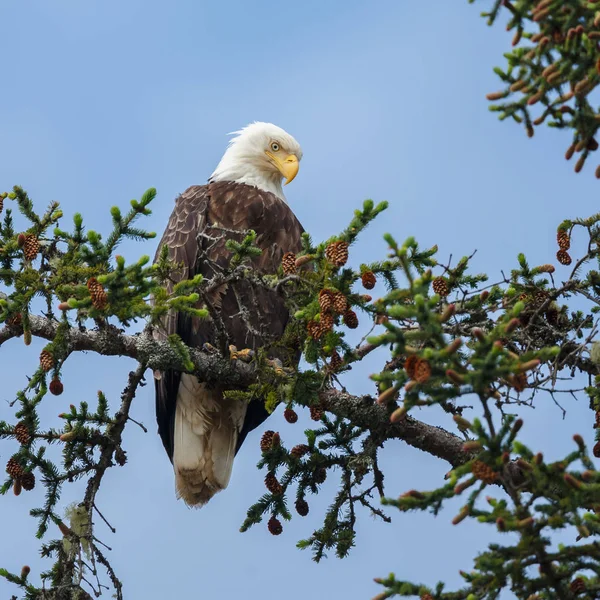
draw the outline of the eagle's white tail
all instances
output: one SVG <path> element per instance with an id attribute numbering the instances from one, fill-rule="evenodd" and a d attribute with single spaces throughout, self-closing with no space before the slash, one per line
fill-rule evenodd
<path id="1" fill-rule="evenodd" d="M 182 374 L 177 396 L 174 430 L 174 444 L 173 461 L 177 494 L 190 506 L 202 506 L 216 493 L 227 487 L 230 479 L 237 440 L 245 417 L 246 406 L 243 402 L 223 399 L 219 391 L 209 389 L 194 377 L 187 374 Z"/>

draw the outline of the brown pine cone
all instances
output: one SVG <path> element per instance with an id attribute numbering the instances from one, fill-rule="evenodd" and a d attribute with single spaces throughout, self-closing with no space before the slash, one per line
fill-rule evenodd
<path id="1" fill-rule="evenodd" d="M 319 323 L 324 333 L 332 330 L 334 325 L 334 317 L 331 313 L 328 312 L 320 314 L 320 319 Z"/>
<path id="2" fill-rule="evenodd" d="M 260 448 L 263 453 L 267 452 L 272 446 L 275 432 L 270 430 L 266 430 L 263 434 L 260 441 Z"/>
<path id="3" fill-rule="evenodd" d="M 337 351 L 334 349 L 331 356 L 330 362 L 330 366 L 331 370 L 335 372 L 339 370 L 343 364 L 345 362 L 344 361 Z"/>
<path id="4" fill-rule="evenodd" d="M 434 293 L 439 295 L 442 297 L 446 297 L 449 292 L 448 285 L 446 281 L 443 277 L 438 277 L 433 280 L 432 285 Z"/>
<path id="5" fill-rule="evenodd" d="M 273 515 L 268 522 L 268 529 L 271 534 L 276 536 L 281 534 L 283 530 L 281 522 L 275 517 Z"/>
<path id="6" fill-rule="evenodd" d="M 324 313 L 328 312 L 332 309 L 333 305 L 333 291 L 326 289 L 322 289 L 319 294 L 319 301 L 321 312 Z"/>
<path id="7" fill-rule="evenodd" d="M 547 309 L 545 314 L 547 322 L 553 326 L 557 326 L 558 322 L 559 311 L 555 308 L 551 306 Z"/>
<path id="8" fill-rule="evenodd" d="M 593 454 L 596 458 L 600 458 L 600 441 L 599 441 L 594 445 L 593 450 Z"/>
<path id="9" fill-rule="evenodd" d="M 419 358 L 416 363 L 414 369 L 414 380 L 420 383 L 424 383 L 430 378 L 431 374 L 431 367 L 428 361 L 424 359 Z"/>
<path id="10" fill-rule="evenodd" d="M 30 491 L 34 489 L 35 485 L 35 476 L 33 472 L 26 472 L 21 478 L 21 482 L 22 486 L 26 491 Z"/>
<path id="11" fill-rule="evenodd" d="M 290 453 L 294 458 L 300 458 L 309 452 L 310 450 L 309 446 L 305 444 L 300 444 L 293 447 Z"/>
<path id="12" fill-rule="evenodd" d="M 108 301 L 108 296 L 101 283 L 94 277 L 91 277 L 87 282 L 87 286 L 94 308 L 98 310 L 102 310 L 107 307 Z"/>
<path id="13" fill-rule="evenodd" d="M 345 313 L 348 305 L 348 302 L 346 297 L 341 291 L 337 291 L 333 293 L 333 309 L 336 313 L 341 314 Z"/>
<path id="14" fill-rule="evenodd" d="M 321 407 L 316 405 L 312 405 L 309 409 L 311 419 L 315 421 L 319 421 L 322 419 L 323 413 Z"/>
<path id="15" fill-rule="evenodd" d="M 281 485 L 278 481 L 274 473 L 268 473 L 265 478 L 265 485 L 270 492 L 274 495 L 281 495 L 283 491 L 283 487 Z"/>
<path id="16" fill-rule="evenodd" d="M 376 278 L 375 274 L 371 271 L 364 271 L 361 276 L 362 284 L 364 288 L 370 290 L 374 288 L 376 284 Z"/>
<path id="17" fill-rule="evenodd" d="M 404 365 L 404 368 L 409 378 L 414 379 L 415 377 L 417 364 L 419 363 L 420 358 L 415 355 L 411 355 L 406 358 Z"/>
<path id="18" fill-rule="evenodd" d="M 471 470 L 474 476 L 484 482 L 490 484 L 495 482 L 498 477 L 498 473 L 494 471 L 491 467 L 482 461 L 477 460 L 472 464 Z"/>
<path id="19" fill-rule="evenodd" d="M 57 377 L 50 382 L 49 387 L 50 392 L 54 395 L 58 396 L 62 394 L 64 390 L 64 387 L 61 381 Z"/>
<path id="20" fill-rule="evenodd" d="M 557 260 L 563 265 L 567 266 L 571 264 L 572 260 L 569 254 L 566 250 L 560 250 L 557 252 L 556 257 L 557 255 Z"/>
<path id="21" fill-rule="evenodd" d="M 571 592 L 576 595 L 586 592 L 586 584 L 582 577 L 577 577 L 571 582 L 569 587 Z"/>
<path id="22" fill-rule="evenodd" d="M 600 428 L 600 410 L 595 413 L 595 423 L 593 428 Z"/>
<path id="23" fill-rule="evenodd" d="M 40 364 L 43 370 L 46 372 L 50 371 L 54 365 L 54 358 L 52 354 L 48 350 L 44 349 L 40 355 Z"/>
<path id="24" fill-rule="evenodd" d="M 358 318 L 356 314 L 353 310 L 348 310 L 344 313 L 343 318 L 345 325 L 351 329 L 356 329 L 359 324 Z"/>
<path id="25" fill-rule="evenodd" d="M 314 479 L 315 483 L 320 484 L 324 483 L 327 477 L 327 472 L 326 468 L 321 467 L 316 470 L 314 474 Z"/>
<path id="26" fill-rule="evenodd" d="M 285 275 L 289 275 L 297 273 L 296 262 L 296 255 L 292 252 L 286 252 L 282 258 L 282 269 Z"/>
<path id="27" fill-rule="evenodd" d="M 298 419 L 298 415 L 297 414 L 293 409 L 288 407 L 284 411 L 284 418 L 285 418 L 287 422 L 292 424 L 296 423 Z"/>
<path id="28" fill-rule="evenodd" d="M 21 421 L 15 426 L 14 430 L 14 434 L 17 441 L 22 445 L 27 445 L 31 440 L 31 435 L 27 426 L 24 422 Z"/>
<path id="29" fill-rule="evenodd" d="M 316 340 L 320 339 L 320 338 L 325 332 L 325 331 L 321 324 L 316 321 L 312 320 L 307 323 L 307 332 L 310 337 Z"/>
<path id="30" fill-rule="evenodd" d="M 559 230 L 557 233 L 557 242 L 560 249 L 566 251 L 570 249 L 570 236 L 566 230 Z"/>
<path id="31" fill-rule="evenodd" d="M 303 517 L 308 515 L 309 511 L 309 507 L 307 503 L 304 499 L 298 499 L 295 503 L 295 507 L 298 514 Z"/>
<path id="32" fill-rule="evenodd" d="M 32 234 L 27 234 L 24 241 L 23 248 L 23 252 L 26 259 L 30 261 L 34 260 L 39 252 L 40 246 L 39 242 L 36 236 Z"/>
<path id="33" fill-rule="evenodd" d="M 123 466 L 126 464 L 127 460 L 127 456 L 126 451 L 125 451 L 120 447 L 122 446 L 118 446 L 115 451 L 115 460 L 119 466 Z"/>
<path id="34" fill-rule="evenodd" d="M 337 267 L 341 267 L 345 265 L 348 259 L 348 253 L 349 243 L 342 241 L 338 241 L 332 243 L 327 246 L 326 251 L 326 256 L 329 261 L 330 262 Z"/>
<path id="35" fill-rule="evenodd" d="M 513 385 L 514 389 L 518 392 L 522 392 L 527 386 L 528 381 L 526 373 L 519 373 L 513 377 Z"/>
<path id="36" fill-rule="evenodd" d="M 13 479 L 19 479 L 24 474 L 23 469 L 17 459 L 13 455 L 8 461 L 6 467 L 6 471 L 9 476 Z"/>

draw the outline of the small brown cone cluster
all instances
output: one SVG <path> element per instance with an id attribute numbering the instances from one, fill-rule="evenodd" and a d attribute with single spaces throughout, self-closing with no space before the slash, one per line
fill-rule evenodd
<path id="1" fill-rule="evenodd" d="M 307 502 L 303 499 L 298 499 L 295 503 L 295 508 L 298 514 L 303 517 L 308 515 L 309 511 L 309 507 Z"/>
<path id="2" fill-rule="evenodd" d="M 35 486 L 35 475 L 31 472 L 27 472 L 21 477 L 20 481 L 22 486 L 24 490 L 29 491 L 33 490 Z"/>
<path id="3" fill-rule="evenodd" d="M 288 407 L 284 411 L 284 418 L 285 418 L 287 422 L 292 424 L 296 423 L 298 419 L 298 415 L 297 414 L 293 409 Z"/>
<path id="4" fill-rule="evenodd" d="M 315 421 L 319 421 L 322 419 L 323 413 L 322 409 L 320 406 L 316 405 L 311 405 L 309 411 L 310 409 L 310 415 L 311 419 Z"/>
<path id="5" fill-rule="evenodd" d="M 268 522 L 268 529 L 271 534 L 276 536 L 281 534 L 283 530 L 281 522 L 275 517 L 273 515 Z"/>
<path id="6" fill-rule="evenodd" d="M 319 294 L 319 302 L 320 308 L 322 313 L 326 313 L 330 311 L 333 307 L 333 291 L 326 289 L 322 289 Z"/>
<path id="7" fill-rule="evenodd" d="M 571 582 L 569 586 L 571 592 L 576 595 L 584 593 L 586 590 L 586 584 L 582 577 L 578 577 Z"/>
<path id="8" fill-rule="evenodd" d="M 420 358 L 415 355 L 411 355 L 406 358 L 404 365 L 404 368 L 409 378 L 414 379 L 416 370 L 417 364 Z"/>
<path id="9" fill-rule="evenodd" d="M 371 271 L 366 271 L 362 273 L 361 278 L 362 284 L 364 288 L 370 290 L 374 288 L 376 284 L 376 278 L 375 274 Z"/>
<path id="10" fill-rule="evenodd" d="M 26 259 L 30 261 L 35 259 L 39 251 L 40 247 L 39 241 L 35 235 L 31 234 L 27 234 L 24 241 L 23 246 L 23 252 Z"/>
<path id="11" fill-rule="evenodd" d="M 325 312 L 320 314 L 320 326 L 324 333 L 328 332 L 332 330 L 334 325 L 334 316 L 329 312 Z"/>
<path id="12" fill-rule="evenodd" d="M 274 473 L 271 472 L 266 475 L 265 480 L 265 485 L 269 491 L 274 495 L 281 495 L 283 491 L 283 488 L 277 479 Z"/>
<path id="13" fill-rule="evenodd" d="M 296 262 L 296 255 L 292 252 L 286 252 L 282 258 L 282 269 L 284 274 L 289 275 L 297 273 Z"/>
<path id="14" fill-rule="evenodd" d="M 324 483 L 327 477 L 327 472 L 326 468 L 322 467 L 316 470 L 314 474 L 314 479 L 315 483 L 319 484 Z"/>
<path id="15" fill-rule="evenodd" d="M 562 249 L 558 251 L 556 255 L 558 260 L 560 264 L 561 264 L 565 266 L 571 265 L 572 261 L 571 257 L 567 251 Z"/>
<path id="16" fill-rule="evenodd" d="M 123 466 L 126 464 L 127 460 L 127 456 L 126 451 L 125 451 L 120 447 L 122 446 L 118 446 L 115 451 L 115 460 L 119 466 Z"/>
<path id="17" fill-rule="evenodd" d="M 53 367 L 55 363 L 54 362 L 54 358 L 48 350 L 44 349 L 40 355 L 40 365 L 42 369 L 46 372 L 50 371 Z"/>
<path id="18" fill-rule="evenodd" d="M 332 243 L 327 246 L 325 254 L 327 259 L 334 265 L 337 267 L 341 267 L 345 265 L 348 259 L 348 253 L 349 243 L 342 241 L 338 241 Z"/>
<path id="19" fill-rule="evenodd" d="M 15 427 L 14 431 L 14 435 L 19 444 L 23 445 L 27 445 L 31 440 L 31 436 L 28 426 L 23 422 L 19 422 Z"/>
<path id="20" fill-rule="evenodd" d="M 566 230 L 559 230 L 557 233 L 557 242 L 560 249 L 565 251 L 570 249 L 570 236 Z"/>
<path id="21" fill-rule="evenodd" d="M 558 324 L 559 317 L 559 313 L 558 309 L 552 306 L 551 306 L 546 310 L 545 315 L 547 321 L 550 325 L 555 326 Z"/>
<path id="22" fill-rule="evenodd" d="M 428 361 L 422 358 L 418 358 L 415 365 L 414 372 L 414 380 L 419 383 L 424 383 L 430 378 L 431 374 L 431 367 Z"/>
<path id="23" fill-rule="evenodd" d="M 310 450 L 309 446 L 305 444 L 300 444 L 295 446 L 294 446 L 290 452 L 291 456 L 298 459 L 307 454 Z"/>
<path id="24" fill-rule="evenodd" d="M 50 392 L 54 395 L 57 396 L 61 395 L 63 393 L 64 389 L 63 383 L 57 377 L 50 382 L 49 387 Z"/>
<path id="25" fill-rule="evenodd" d="M 443 277 L 438 277 L 433 280 L 432 285 L 434 293 L 442 297 L 446 297 L 448 295 L 449 291 L 448 285 L 446 281 Z"/>
<path id="26" fill-rule="evenodd" d="M 359 324 L 358 318 L 356 314 L 353 310 L 347 310 L 343 316 L 344 324 L 351 329 L 356 329 Z"/>
<path id="27" fill-rule="evenodd" d="M 108 301 L 108 296 L 102 285 L 96 278 L 92 277 L 87 282 L 87 286 L 94 308 L 98 310 L 102 310 L 107 307 Z"/>
<path id="28" fill-rule="evenodd" d="M 23 469 L 16 458 L 13 455 L 8 461 L 6 467 L 6 472 L 12 479 L 16 480 L 21 478 L 24 473 Z"/>
<path id="29" fill-rule="evenodd" d="M 343 293 L 339 291 L 333 292 L 333 309 L 336 313 L 340 314 L 344 314 L 346 312 L 348 305 L 347 299 Z"/>
<path id="30" fill-rule="evenodd" d="M 307 332 L 310 337 L 316 340 L 320 339 L 325 332 L 325 330 L 319 321 L 312 320 L 307 323 Z"/>
<path id="31" fill-rule="evenodd" d="M 527 386 L 528 380 L 527 382 L 527 377 L 526 373 L 519 373 L 513 377 L 512 382 L 513 388 L 518 392 L 522 392 Z"/>
<path id="32" fill-rule="evenodd" d="M 263 453 L 268 451 L 273 446 L 273 442 L 276 435 L 274 431 L 268 430 L 264 432 L 260 441 L 260 448 Z"/>
<path id="33" fill-rule="evenodd" d="M 476 460 L 473 464 L 471 469 L 474 476 L 478 479 L 488 484 L 494 483 L 498 477 L 498 473 L 493 470 L 490 466 L 482 461 Z"/>
<path id="34" fill-rule="evenodd" d="M 334 349 L 331 356 L 330 363 L 330 367 L 331 371 L 336 372 L 340 369 L 343 364 L 344 361 L 337 351 Z"/>

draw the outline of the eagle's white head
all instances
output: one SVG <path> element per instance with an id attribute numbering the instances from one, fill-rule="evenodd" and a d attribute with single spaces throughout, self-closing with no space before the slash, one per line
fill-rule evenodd
<path id="1" fill-rule="evenodd" d="M 288 133 L 274 124 L 261 122 L 255 122 L 232 134 L 236 136 L 231 140 L 227 149 L 215 170 L 208 181 L 230 181 L 251 185 L 272 193 L 285 201 L 282 185 L 284 179 L 286 184 L 291 182 L 297 174 L 302 156 L 302 151 L 297 141 Z"/>

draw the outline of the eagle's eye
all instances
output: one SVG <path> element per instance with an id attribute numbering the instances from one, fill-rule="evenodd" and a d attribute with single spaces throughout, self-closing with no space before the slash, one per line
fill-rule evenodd
<path id="1" fill-rule="evenodd" d="M 270 147 L 273 152 L 278 152 L 280 148 L 279 144 L 276 142 L 272 142 Z"/>

